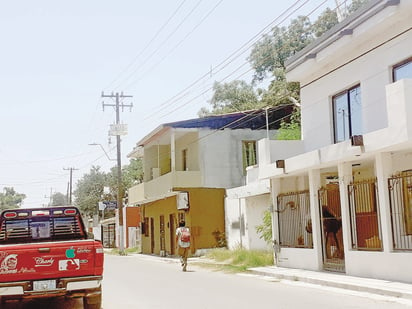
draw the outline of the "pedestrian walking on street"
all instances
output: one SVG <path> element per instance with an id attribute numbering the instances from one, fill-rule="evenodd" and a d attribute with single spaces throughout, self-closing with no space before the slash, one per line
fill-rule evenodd
<path id="1" fill-rule="evenodd" d="M 180 256 L 181 265 L 183 271 L 186 271 L 187 267 L 187 260 L 190 248 L 190 232 L 189 228 L 185 226 L 185 221 L 179 221 L 179 226 L 176 230 L 176 242 L 178 251 L 178 255 Z"/>

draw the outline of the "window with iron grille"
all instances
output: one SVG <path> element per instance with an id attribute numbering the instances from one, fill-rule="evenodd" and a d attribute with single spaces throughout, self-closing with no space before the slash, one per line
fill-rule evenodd
<path id="1" fill-rule="evenodd" d="M 388 186 L 390 198 L 390 203 L 392 226 L 392 234 L 394 250 L 412 250 L 412 170 L 402 172 L 400 175 L 392 176 L 388 181 Z"/>
<path id="2" fill-rule="evenodd" d="M 348 187 L 348 192 L 350 211 L 351 232 L 352 244 L 352 249 L 367 250 L 382 250 L 381 231 L 378 201 L 376 179 L 370 179 L 351 183 Z"/>
<path id="3" fill-rule="evenodd" d="M 312 230 L 310 208 L 309 195 L 309 191 L 302 191 L 298 192 L 294 192 L 278 195 L 277 200 L 277 205 L 279 233 L 279 242 L 281 247 L 306 248 L 313 248 Z"/>
<path id="4" fill-rule="evenodd" d="M 334 137 L 335 143 L 341 142 L 349 139 L 353 136 L 362 134 L 362 116 L 361 95 L 360 84 L 336 95 L 332 97 L 333 109 L 334 133 Z"/>
<path id="5" fill-rule="evenodd" d="M 246 175 L 246 167 L 255 165 L 257 164 L 256 147 L 256 141 L 243 141 L 242 144 L 243 167 L 243 170 Z"/>
<path id="6" fill-rule="evenodd" d="M 401 79 L 408 78 L 412 78 L 412 58 L 410 58 L 398 64 L 393 67 L 393 81 L 395 82 Z"/>

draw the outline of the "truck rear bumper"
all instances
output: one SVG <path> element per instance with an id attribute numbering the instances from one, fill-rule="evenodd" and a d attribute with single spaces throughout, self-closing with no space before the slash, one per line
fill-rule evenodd
<path id="1" fill-rule="evenodd" d="M 10 282 L 4 283 L 0 283 L 0 298 L 7 299 L 23 298 L 27 299 L 34 298 L 42 298 L 62 296 L 73 297 L 87 297 L 101 294 L 101 286 L 102 276 L 89 276 L 85 277 L 80 277 L 56 279 L 56 288 L 49 290 L 33 290 L 33 281 Z"/>

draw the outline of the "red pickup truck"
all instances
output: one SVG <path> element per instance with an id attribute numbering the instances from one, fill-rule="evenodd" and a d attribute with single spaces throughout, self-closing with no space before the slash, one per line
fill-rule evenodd
<path id="1" fill-rule="evenodd" d="M 5 301 L 66 296 L 64 297 L 83 297 L 84 309 L 101 308 L 101 285 L 103 272 L 104 252 L 100 242 L 89 238 L 78 209 L 74 207 L 62 207 L 5 210 L 0 214 L 0 308 Z"/>

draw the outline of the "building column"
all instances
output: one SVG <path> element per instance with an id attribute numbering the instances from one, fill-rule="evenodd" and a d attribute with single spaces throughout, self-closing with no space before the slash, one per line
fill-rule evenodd
<path id="1" fill-rule="evenodd" d="M 277 197 L 280 193 L 280 179 L 278 178 L 273 178 L 270 180 L 271 184 L 271 207 L 272 229 L 272 238 L 274 250 L 275 265 L 277 265 L 279 260 L 280 251 L 279 236 L 279 227 L 278 222 L 279 224 L 279 218 L 277 210 Z"/>
<path id="2" fill-rule="evenodd" d="M 318 191 L 321 186 L 321 182 L 320 171 L 319 169 L 308 170 L 309 185 L 309 189 L 310 207 L 311 214 L 312 230 L 313 246 L 316 254 L 317 266 L 318 271 L 323 269 L 322 243 L 322 238 L 321 231 L 323 231 L 323 228 L 321 228 L 320 217 L 319 204 L 319 200 Z"/>
<path id="3" fill-rule="evenodd" d="M 391 224 L 390 201 L 387 178 L 390 178 L 393 172 L 392 163 L 392 158 L 390 153 L 378 153 L 375 158 L 375 166 L 377 181 L 378 190 L 379 208 L 382 236 L 382 243 L 384 252 L 388 252 L 392 251 L 393 245 Z"/>
<path id="4" fill-rule="evenodd" d="M 343 246 L 345 251 L 348 251 L 348 250 L 352 248 L 351 231 L 349 204 L 348 191 L 348 185 L 353 181 L 352 170 L 352 162 L 340 162 L 338 165 L 338 177 L 339 181 L 340 201 L 342 224 Z M 346 257 L 348 252 L 345 252 Z"/>

